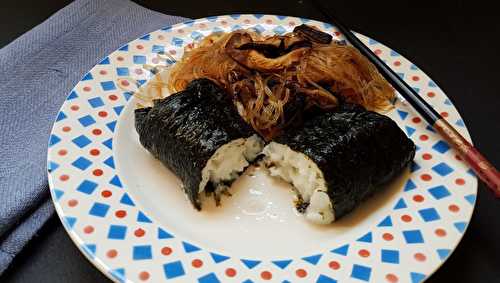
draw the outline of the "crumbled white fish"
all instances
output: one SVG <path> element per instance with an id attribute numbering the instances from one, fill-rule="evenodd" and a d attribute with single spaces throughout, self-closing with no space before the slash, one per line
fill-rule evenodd
<path id="1" fill-rule="evenodd" d="M 327 189 L 323 174 L 316 164 L 303 153 L 293 151 L 288 146 L 274 142 L 270 142 L 262 151 L 264 157 L 263 161 L 272 176 L 276 176 L 293 185 L 300 201 L 308 205 L 304 213 L 307 220 L 319 224 L 328 224 L 334 221 L 335 218 L 332 201 L 327 193 Z"/>
<path id="2" fill-rule="evenodd" d="M 257 135 L 253 135 L 248 138 L 242 138 L 234 140 L 224 145 L 217 150 L 208 161 L 202 172 L 202 180 L 199 186 L 199 193 L 203 192 L 209 181 L 213 184 L 216 193 L 224 191 L 227 187 L 226 183 L 230 183 L 236 179 L 245 170 L 261 151 L 265 143 Z"/>

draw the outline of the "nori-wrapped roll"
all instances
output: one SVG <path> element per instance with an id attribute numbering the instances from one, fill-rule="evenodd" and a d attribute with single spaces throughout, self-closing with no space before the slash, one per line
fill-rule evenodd
<path id="1" fill-rule="evenodd" d="M 191 82 L 185 90 L 171 95 L 163 99 L 154 101 L 154 106 L 135 110 L 135 126 L 140 138 L 140 142 L 150 153 L 178 176 L 183 183 L 185 192 L 196 209 L 201 209 L 200 193 L 204 191 L 208 194 L 213 193 L 218 204 L 220 194 L 225 192 L 231 184 L 239 175 L 260 152 L 263 146 L 263 142 L 241 118 L 223 90 L 208 79 L 199 79 Z"/>
<path id="2" fill-rule="evenodd" d="M 263 149 L 264 163 L 269 168 L 271 175 L 278 176 L 288 182 L 293 184 L 298 196 L 296 204 L 298 210 L 305 213 L 307 219 L 315 223 L 326 224 L 338 219 L 351 211 L 363 200 L 375 192 L 380 185 L 387 182 L 395 177 L 412 161 L 415 154 L 415 145 L 398 126 L 395 122 L 388 117 L 374 112 L 366 111 L 363 107 L 346 104 L 340 109 L 318 115 L 304 123 L 304 127 L 291 130 L 276 139 Z"/>

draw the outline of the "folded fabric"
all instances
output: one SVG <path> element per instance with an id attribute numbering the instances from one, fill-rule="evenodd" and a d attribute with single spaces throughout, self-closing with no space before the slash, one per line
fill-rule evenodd
<path id="1" fill-rule="evenodd" d="M 105 56 L 125 43 L 154 30 L 186 20 L 180 17 L 164 15 L 144 8 L 134 3 L 124 0 L 77 0 L 56 13 L 47 20 L 0 50 L 0 201 L 0 274 L 6 269 L 14 257 L 53 213 L 47 182 L 46 161 L 48 139 L 53 121 L 66 96 L 83 75 Z"/>

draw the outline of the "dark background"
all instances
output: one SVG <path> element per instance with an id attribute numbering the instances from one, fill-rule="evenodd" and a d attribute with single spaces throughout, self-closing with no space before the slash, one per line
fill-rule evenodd
<path id="1" fill-rule="evenodd" d="M 496 166 L 500 167 L 499 141 L 500 131 L 500 92 L 498 88 L 500 72 L 499 40 L 500 28 L 497 9 L 484 1 L 435 1 L 431 2 L 419 1 L 336 1 L 324 1 L 352 29 L 386 44 L 420 67 L 445 91 L 464 118 L 475 144 Z M 484 185 L 480 183 L 476 209 L 466 234 L 456 250 L 444 264 L 427 282 L 500 282 L 500 223 L 499 219 L 500 203 L 489 193 Z M 106 278 L 86 260 L 66 234 L 58 218 L 54 216 L 15 260 L 9 269 L 0 279 L 3 282 L 107 282 Z M 232 13 L 264 13 L 297 16 L 325 20 L 319 11 L 312 7 L 307 0 L 281 1 L 272 0 L 250 1 L 227 1 L 219 0 L 199 1 L 191 0 L 169 1 L 138 1 L 139 4 L 160 12 L 193 18 Z M 0 48 L 44 20 L 71 1 L 57 0 L 40 0 L 36 1 L 1 1 L 0 6 Z"/>

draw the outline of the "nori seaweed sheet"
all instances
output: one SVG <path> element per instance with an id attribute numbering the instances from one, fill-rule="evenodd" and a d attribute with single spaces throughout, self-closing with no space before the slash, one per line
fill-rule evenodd
<path id="1" fill-rule="evenodd" d="M 246 138 L 254 134 L 253 130 L 242 120 L 234 106 L 222 89 L 207 79 L 199 79 L 191 82 L 185 90 L 174 94 L 164 99 L 154 101 L 154 106 L 135 110 L 135 126 L 140 138 L 140 142 L 150 153 L 178 176 L 182 180 L 186 194 L 196 209 L 201 210 L 201 204 L 198 198 L 199 185 L 202 178 L 201 173 L 207 162 L 217 149 L 227 143 L 239 138 Z M 207 190 L 211 189 L 207 184 Z"/>
<path id="2" fill-rule="evenodd" d="M 366 111 L 363 107 L 346 104 L 338 110 L 317 115 L 304 123 L 304 127 L 290 130 L 274 141 L 289 146 L 292 150 L 303 153 L 313 160 L 323 173 L 328 189 L 328 194 L 332 200 L 336 219 L 340 218 L 351 211 L 363 200 L 372 194 L 384 183 L 388 182 L 396 176 L 413 160 L 416 148 L 414 144 L 398 126 L 395 122 L 388 117 L 371 111 Z"/>

